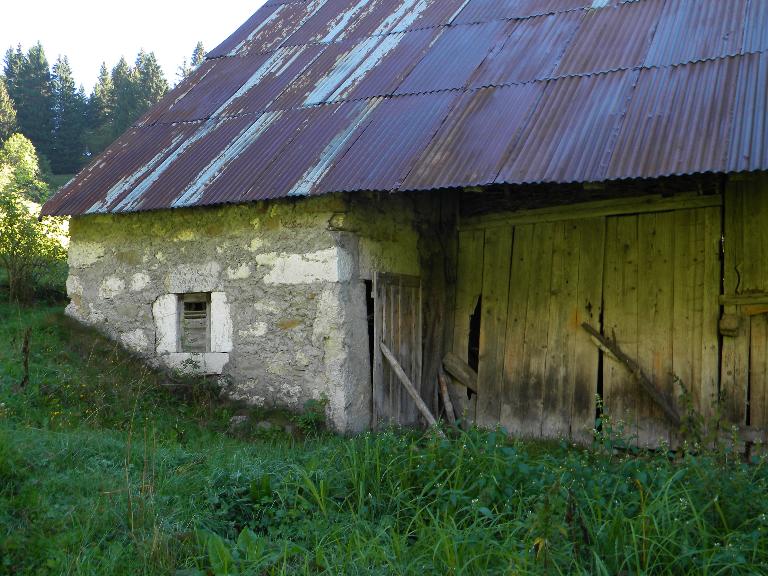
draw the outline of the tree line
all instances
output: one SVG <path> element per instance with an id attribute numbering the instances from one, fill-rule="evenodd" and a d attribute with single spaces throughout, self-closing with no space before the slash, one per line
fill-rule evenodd
<path id="1" fill-rule="evenodd" d="M 44 172 L 50 171 L 56 174 L 69 174 L 77 172 L 91 157 L 101 152 L 147 110 L 167 93 L 169 84 L 153 52 L 140 51 L 132 66 L 123 56 L 110 71 L 104 62 L 90 96 L 76 83 L 68 58 L 60 55 L 51 67 L 40 42 L 25 51 L 20 46 L 8 49 L 5 55 L 3 73 L 0 77 L 0 145 L 17 131 L 27 137 L 36 148 Z M 179 68 L 178 75 L 181 80 L 203 62 L 205 53 L 202 43 L 198 42 L 189 62 L 185 61 Z"/>

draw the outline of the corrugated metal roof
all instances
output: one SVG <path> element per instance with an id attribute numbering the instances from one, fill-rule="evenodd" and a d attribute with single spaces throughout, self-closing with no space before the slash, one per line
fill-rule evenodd
<path id="1" fill-rule="evenodd" d="M 131 211 L 240 202 L 338 191 L 428 189 L 502 183 L 565 182 L 768 169 L 768 1 L 755 0 L 271 0 L 208 56 L 208 60 L 43 207 L 46 214 Z"/>
<path id="2" fill-rule="evenodd" d="M 725 171 L 731 133 L 732 115 L 735 89 L 741 58 L 728 58 L 688 65 L 645 69 L 641 70 L 623 125 L 619 134 L 606 178 L 610 179 L 640 177 L 650 172 L 659 175 L 713 171 L 718 172 Z"/>
<path id="3" fill-rule="evenodd" d="M 527 82 L 536 79 L 549 78 L 566 50 L 585 15 L 581 10 L 551 15 L 547 15 L 516 21 L 511 33 L 500 48 L 489 53 L 473 77 L 471 87 L 496 86 L 506 84 Z"/>

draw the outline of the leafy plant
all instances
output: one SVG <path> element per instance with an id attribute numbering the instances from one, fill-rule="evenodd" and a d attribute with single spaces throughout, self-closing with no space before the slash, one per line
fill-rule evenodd
<path id="1" fill-rule="evenodd" d="M 326 410 L 328 403 L 328 398 L 324 396 L 319 399 L 311 399 L 305 402 L 302 413 L 295 416 L 295 422 L 305 436 L 315 436 L 326 428 Z"/>

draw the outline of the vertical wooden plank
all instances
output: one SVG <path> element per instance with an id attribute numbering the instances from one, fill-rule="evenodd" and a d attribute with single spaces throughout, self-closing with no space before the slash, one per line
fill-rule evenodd
<path id="1" fill-rule="evenodd" d="M 470 327 L 470 320 L 482 292 L 483 271 L 484 233 L 481 229 L 480 231 L 463 231 L 459 233 L 456 298 L 454 318 L 453 352 L 465 361 L 468 361 L 468 350 Z M 474 423 L 477 396 L 473 395 L 473 401 L 469 400 L 465 388 L 452 383 L 449 388 L 457 410 L 462 420 Z"/>
<path id="2" fill-rule="evenodd" d="M 584 321 L 599 330 L 602 310 L 603 278 L 605 247 L 605 218 L 595 218 L 578 221 L 579 245 L 579 269 L 576 306 L 574 316 L 569 325 L 575 330 L 572 372 L 573 387 L 571 437 L 578 441 L 585 441 L 590 438 L 595 419 L 599 357 L 599 353 L 586 332 L 580 327 Z"/>
<path id="3" fill-rule="evenodd" d="M 534 224 L 532 250 L 533 248 L 532 271 L 529 277 L 530 282 L 527 303 L 523 356 L 527 365 L 520 383 L 519 391 L 526 400 L 527 408 L 522 407 L 519 419 L 522 436 L 535 437 L 540 436 L 543 416 L 543 397 L 546 378 L 546 360 L 548 349 L 549 322 L 547 321 L 552 300 L 550 292 L 552 277 L 552 264 L 555 224 L 549 223 Z"/>
<path id="4" fill-rule="evenodd" d="M 504 357 L 509 281 L 513 231 L 511 227 L 498 229 L 486 233 L 485 238 L 480 347 L 480 358 L 478 370 L 478 394 L 477 421 L 480 426 L 493 427 L 499 423 Z"/>
<path id="5" fill-rule="evenodd" d="M 545 365 L 543 382 L 541 436 L 545 438 L 566 438 L 570 436 L 571 424 L 571 410 L 574 384 L 573 379 L 573 367 L 574 343 L 577 333 L 577 326 L 573 324 L 574 312 L 577 306 L 577 291 L 579 275 L 580 254 L 578 221 L 568 221 L 554 224 L 553 233 L 550 296 Z"/>
<path id="6" fill-rule="evenodd" d="M 720 242 L 722 234 L 722 213 L 719 207 L 697 210 L 703 217 L 704 242 L 703 261 L 703 293 L 702 314 L 700 322 L 701 343 L 698 408 L 703 415 L 708 418 L 714 415 L 718 398 L 720 353 L 720 340 L 718 326 L 720 311 L 719 297 L 721 289 L 721 279 L 722 267 Z"/>
<path id="7" fill-rule="evenodd" d="M 631 357 L 636 358 L 638 350 L 638 336 L 637 331 L 638 309 L 638 216 L 624 216 L 607 218 L 606 261 L 604 287 L 604 334 L 611 338 L 615 338 L 622 350 Z M 615 423 L 623 422 L 625 435 L 632 436 L 637 434 L 637 396 L 634 383 L 624 367 L 608 355 L 604 355 L 604 374 L 603 379 L 605 407 Z"/>
<path id="8" fill-rule="evenodd" d="M 742 425 L 746 423 L 746 396 L 749 373 L 749 322 L 743 321 L 736 337 L 723 337 L 722 346 L 721 378 L 720 391 L 723 397 L 722 412 L 726 419 L 735 424 Z M 725 240 L 724 271 L 724 291 L 726 295 L 735 295 L 740 293 L 743 273 L 744 249 L 744 191 L 739 182 L 729 182 L 725 190 L 724 206 Z M 723 314 L 739 315 L 741 310 L 736 306 L 724 306 Z"/>
<path id="9" fill-rule="evenodd" d="M 638 350 L 636 358 L 645 373 L 657 387 L 671 396 L 672 388 L 672 368 L 673 267 L 673 244 L 674 214 L 670 212 L 641 214 L 638 218 L 638 237 L 639 277 L 644 281 L 638 285 Z M 643 446 L 656 447 L 662 442 L 670 442 L 670 430 L 662 409 L 636 384 L 635 389 L 638 426 L 638 442 Z"/>
<path id="10" fill-rule="evenodd" d="M 697 320 L 697 302 L 702 301 L 703 281 L 702 267 L 697 265 L 697 260 L 700 254 L 699 246 L 700 238 L 698 231 L 699 221 L 696 211 L 680 210 L 675 213 L 674 265 L 673 282 L 673 324 L 672 329 L 673 347 L 673 371 L 694 399 L 699 397 L 700 366 L 697 351 L 701 349 L 702 337 Z"/>
<path id="11" fill-rule="evenodd" d="M 529 409 L 529 389 L 526 382 L 527 366 L 527 359 L 523 352 L 525 340 L 526 316 L 528 309 L 529 290 L 531 286 L 530 278 L 534 264 L 533 236 L 534 224 L 515 226 L 508 300 L 509 304 L 506 331 L 507 335 L 503 374 L 504 380 L 501 402 L 500 419 L 501 423 L 511 435 L 520 436 L 523 431 L 523 417 Z"/>
<path id="12" fill-rule="evenodd" d="M 372 378 L 372 428 L 377 429 L 383 424 L 384 408 L 388 401 L 386 391 L 382 353 L 379 344 L 382 340 L 386 315 L 384 293 L 378 272 L 374 271 L 372 288 L 374 301 L 374 340 L 372 344 L 374 349 L 374 356 Z"/>
<path id="13" fill-rule="evenodd" d="M 768 424 L 768 315 L 764 314 L 750 317 L 750 393 L 749 404 L 750 426 L 757 428 L 765 428 Z"/>
<path id="14" fill-rule="evenodd" d="M 417 389 L 423 397 L 424 386 L 423 377 L 423 346 L 422 348 L 423 336 L 422 330 L 423 324 L 423 313 L 422 290 L 421 280 L 417 280 L 413 288 L 413 298 L 414 300 L 412 326 L 414 344 L 413 349 L 414 353 L 413 362 L 413 373 L 412 380 Z"/>

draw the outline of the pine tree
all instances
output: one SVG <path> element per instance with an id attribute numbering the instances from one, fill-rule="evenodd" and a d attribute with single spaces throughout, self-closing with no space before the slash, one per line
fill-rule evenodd
<path id="1" fill-rule="evenodd" d="M 50 160 L 54 173 L 63 174 L 76 172 L 80 166 L 84 157 L 83 140 L 85 127 L 86 99 L 82 87 L 77 89 L 71 68 L 66 57 L 59 57 L 53 68 L 52 83 L 53 109 L 53 139 Z"/>
<path id="2" fill-rule="evenodd" d="M 180 82 L 185 79 L 205 61 L 205 50 L 202 42 L 198 41 L 192 53 L 189 64 L 185 58 L 182 64 L 176 72 Z"/>
<path id="3" fill-rule="evenodd" d="M 114 89 L 111 76 L 107 68 L 106 63 L 102 63 L 97 82 L 87 102 L 86 130 L 84 136 L 84 141 L 88 155 L 96 155 L 103 151 L 111 142 L 113 138 L 114 100 Z"/>
<path id="4" fill-rule="evenodd" d="M 6 87 L 6 82 L 4 78 L 0 76 L 0 146 L 16 131 L 16 112 L 12 101 Z"/>
<path id="5" fill-rule="evenodd" d="M 199 67 L 204 61 L 206 55 L 204 47 L 202 42 L 198 41 L 192 54 L 191 61 L 191 66 L 195 69 Z"/>
<path id="6" fill-rule="evenodd" d="M 114 111 L 112 123 L 112 138 L 115 138 L 124 132 L 131 124 L 136 117 L 137 105 L 137 96 L 134 78 L 134 72 L 128 64 L 124 57 L 121 58 L 112 70 L 111 75 L 111 79 L 113 90 L 112 110 Z"/>
<path id="7" fill-rule="evenodd" d="M 159 101 L 168 91 L 168 83 L 160 66 L 153 52 L 145 53 L 142 49 L 139 53 L 136 61 L 135 72 L 137 92 L 137 110 L 136 119 L 153 105 Z"/>
<path id="8" fill-rule="evenodd" d="M 11 96 L 16 107 L 17 115 L 17 121 L 20 131 L 32 141 L 40 156 L 49 158 L 52 150 L 52 107 L 51 78 L 49 65 L 42 46 L 39 42 L 32 48 L 19 60 L 20 49 L 13 57 L 13 66 L 18 66 Z"/>
<path id="9" fill-rule="evenodd" d="M 16 49 L 10 48 L 6 51 L 4 62 L 4 73 L 6 80 L 6 85 L 9 95 L 14 102 L 20 99 L 20 78 L 22 74 L 22 67 L 25 60 L 25 56 L 22 51 L 21 45 L 17 45 Z"/>

